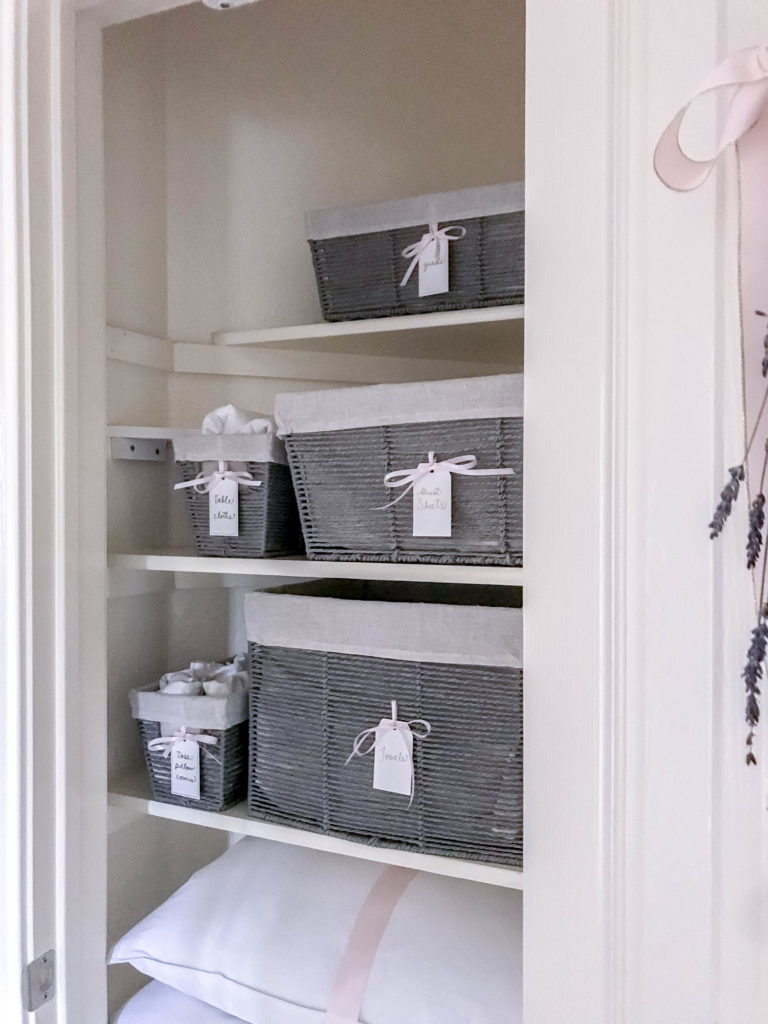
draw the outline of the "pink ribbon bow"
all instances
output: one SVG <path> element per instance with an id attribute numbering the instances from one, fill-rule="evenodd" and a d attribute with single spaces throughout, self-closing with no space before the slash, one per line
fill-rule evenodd
<path id="1" fill-rule="evenodd" d="M 742 50 L 728 57 L 702 82 L 695 95 L 675 116 L 659 138 L 654 157 L 654 168 L 661 181 L 671 189 L 683 192 L 695 189 L 705 182 L 722 153 L 731 145 L 735 146 L 739 179 L 740 226 L 739 267 L 745 424 L 757 424 L 764 409 L 764 382 L 759 371 L 764 353 L 763 346 L 766 324 L 763 311 L 768 311 L 768 46 L 762 45 Z M 714 156 L 706 160 L 695 160 L 683 150 L 679 135 L 686 113 L 693 102 L 706 93 L 723 89 L 733 90 Z M 751 467 L 747 477 L 759 480 L 763 450 L 750 455 Z"/>
<path id="2" fill-rule="evenodd" d="M 202 471 L 192 480 L 175 484 L 174 489 L 193 487 L 196 492 L 202 494 L 210 492 L 221 481 L 225 479 L 236 481 L 239 486 L 260 487 L 262 481 L 256 481 L 248 471 L 235 471 L 227 469 L 227 463 L 220 461 L 218 470 L 206 476 Z"/>
<path id="3" fill-rule="evenodd" d="M 499 476 L 514 475 L 514 470 L 510 468 L 500 468 L 476 469 L 477 459 L 474 455 L 464 455 L 440 461 L 436 461 L 434 452 L 428 452 L 428 461 L 410 469 L 398 470 L 387 473 L 384 478 L 385 487 L 392 488 L 406 487 L 404 491 L 390 503 L 378 507 L 374 510 L 385 510 L 396 504 L 406 496 L 419 481 L 432 472 L 442 470 L 455 474 L 467 476 Z"/>
<path id="4" fill-rule="evenodd" d="M 428 232 L 417 242 L 405 248 L 401 253 L 404 258 L 412 260 L 399 286 L 404 287 L 410 278 L 419 261 L 421 254 L 434 243 L 435 247 L 435 258 L 439 260 L 441 256 L 441 238 L 446 246 L 452 241 L 462 239 L 466 234 L 466 229 L 458 225 L 451 225 L 438 230 L 438 223 L 429 224 Z"/>

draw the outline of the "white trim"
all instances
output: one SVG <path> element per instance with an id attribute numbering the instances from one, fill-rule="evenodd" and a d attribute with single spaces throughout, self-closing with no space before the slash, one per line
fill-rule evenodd
<path id="1" fill-rule="evenodd" d="M 176 373 L 208 374 L 272 378 L 288 381 L 308 381 L 344 384 L 370 384 L 374 382 L 398 383 L 425 380 L 440 380 L 451 377 L 473 377 L 509 372 L 509 364 L 472 363 L 457 360 L 369 355 L 361 353 L 323 353 L 313 360 L 309 351 L 301 352 L 274 350 L 265 346 L 247 347 L 184 343 L 176 343 L 173 347 L 173 368 Z"/>
<path id="2" fill-rule="evenodd" d="M 106 333 L 108 358 L 167 372 L 173 371 L 174 345 L 166 339 L 149 336 L 115 327 L 107 326 Z"/>
<path id="3" fill-rule="evenodd" d="M 104 501 L 106 490 L 106 400 L 103 163 L 101 29 L 87 17 L 78 17 L 65 39 L 63 78 L 68 91 L 66 169 L 67 180 L 77 183 L 65 210 L 65 241 L 74 278 L 68 295 L 73 305 L 68 318 L 72 338 L 77 337 L 74 378 L 65 399 L 69 406 L 68 428 L 63 443 L 67 482 L 67 511 L 71 516 L 69 527 L 77 539 L 67 567 L 73 628 L 69 632 L 66 720 L 61 726 L 66 738 L 66 800 L 60 823 L 59 840 L 67 855 L 58 882 L 65 891 L 66 910 L 61 939 L 61 981 L 67 987 L 61 1010 L 68 1024 L 101 1024 L 107 1017 L 106 972 L 104 968 L 107 917 L 106 746 L 85 741 L 85 737 L 106 734 L 106 657 L 103 641 L 93 643 L 93 637 L 106 637 L 106 527 Z"/>
<path id="4" fill-rule="evenodd" d="M 23 356 L 27 342 L 25 222 L 23 151 L 24 143 L 24 89 L 26 6 L 6 0 L 0 4 L 0 223 L 4 227 L 0 236 L 0 480 L 0 661 L 4 683 L 0 691 L 0 919 L 0 990 L 3 994 L 4 1010 L 12 1020 L 24 1020 L 18 980 L 27 956 L 27 894 L 23 867 L 27 860 L 25 833 L 25 769 L 23 736 L 24 708 L 22 619 L 24 598 L 23 511 L 21 493 L 21 459 L 23 422 L 20 409 Z"/>

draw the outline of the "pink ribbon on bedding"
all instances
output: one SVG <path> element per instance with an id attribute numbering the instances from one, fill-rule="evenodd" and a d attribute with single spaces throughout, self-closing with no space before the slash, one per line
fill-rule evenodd
<path id="1" fill-rule="evenodd" d="M 675 116 L 659 138 L 654 157 L 654 168 L 661 181 L 672 190 L 691 191 L 705 182 L 722 153 L 733 143 L 737 161 L 739 188 L 739 274 L 741 337 L 744 389 L 745 439 L 747 426 L 757 422 L 762 414 L 765 383 L 758 371 L 765 353 L 764 343 L 768 322 L 764 315 L 768 309 L 768 47 L 761 45 L 738 51 L 727 58 L 704 80 L 694 96 Z M 714 157 L 701 161 L 693 159 L 682 149 L 679 133 L 687 112 L 693 102 L 706 93 L 725 89 L 733 90 Z M 764 449 L 760 444 L 751 450 L 749 479 L 759 480 Z"/>
<path id="2" fill-rule="evenodd" d="M 389 866 L 384 869 L 362 905 L 349 936 L 346 948 L 332 987 L 325 1019 L 326 1024 L 358 1024 L 366 989 L 378 949 L 393 912 L 406 889 L 418 872 L 412 869 Z"/>

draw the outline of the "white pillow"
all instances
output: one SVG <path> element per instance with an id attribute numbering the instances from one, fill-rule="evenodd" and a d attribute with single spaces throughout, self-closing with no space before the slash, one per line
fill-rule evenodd
<path id="1" fill-rule="evenodd" d="M 114 1024 L 243 1024 L 237 1019 L 216 1008 L 194 999 L 154 980 L 133 997 L 116 1016 Z"/>
<path id="2" fill-rule="evenodd" d="M 178 892 L 123 937 L 113 950 L 111 963 L 129 962 L 145 974 L 253 1024 L 321 1024 L 335 976 L 360 907 L 383 870 L 381 864 L 246 837 L 208 866 L 196 873 Z M 521 895 L 515 891 L 420 872 L 403 894 L 386 929 L 371 972 L 361 1014 L 367 1024 L 517 1024 L 521 1019 Z"/>

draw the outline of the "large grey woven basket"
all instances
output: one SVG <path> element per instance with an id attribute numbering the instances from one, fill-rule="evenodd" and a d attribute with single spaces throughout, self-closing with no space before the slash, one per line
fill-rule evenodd
<path id="1" fill-rule="evenodd" d="M 331 322 L 524 302 L 524 191 L 522 182 L 423 196 L 400 201 L 307 213 L 306 223 L 323 315 Z M 420 297 L 418 293 L 418 273 L 413 273 L 404 286 L 400 286 L 409 262 L 401 252 L 419 239 L 430 223 L 462 226 L 466 233 L 462 239 L 449 243 L 449 291 L 443 294 Z"/>
<path id="2" fill-rule="evenodd" d="M 154 799 L 161 802 L 213 811 L 221 811 L 243 800 L 247 789 L 248 725 L 248 698 L 245 692 L 224 698 L 201 696 L 192 697 L 161 694 L 155 687 L 131 691 L 130 697 L 133 717 L 138 720 L 144 755 Z M 202 731 L 216 739 L 216 745 L 200 744 L 200 801 L 174 795 L 171 791 L 171 759 L 162 752 L 149 750 L 150 741 L 182 728 Z"/>
<path id="3" fill-rule="evenodd" d="M 251 701 L 248 805 L 251 816 L 375 845 L 522 866 L 523 829 L 523 712 L 521 611 L 510 607 L 481 606 L 478 602 L 510 600 L 508 590 L 466 587 L 450 592 L 432 585 L 338 584 L 323 583 L 246 596 L 246 618 L 251 670 Z M 356 758 L 346 765 L 356 735 L 389 716 L 391 700 L 397 700 L 399 720 L 426 719 L 432 727 L 428 738 L 414 742 L 415 798 L 372 789 L 373 758 Z M 461 606 L 436 603 L 457 598 L 467 603 Z"/>
<path id="4" fill-rule="evenodd" d="M 523 514 L 523 375 L 500 376 L 408 385 L 389 385 L 277 396 L 276 411 L 278 430 L 285 439 L 309 559 L 409 562 L 518 566 L 522 564 Z M 426 461 L 430 451 L 440 460 L 470 454 L 477 458 L 477 468 L 506 468 L 514 470 L 513 476 L 452 476 L 452 535 L 447 538 L 413 537 L 413 508 L 410 496 L 389 505 L 401 492 L 384 487 L 385 473 L 413 468 Z"/>
<path id="5" fill-rule="evenodd" d="M 300 523 L 293 486 L 282 442 L 273 435 L 252 434 L 187 435 L 174 440 L 174 451 L 183 481 L 192 481 L 201 473 L 209 474 L 223 460 L 230 469 L 244 470 L 260 483 L 259 487 L 238 487 L 239 535 L 235 537 L 211 536 L 209 530 L 209 496 L 190 487 L 184 489 L 198 553 L 202 555 L 221 557 L 275 557 L 302 553 L 304 549 Z"/>

